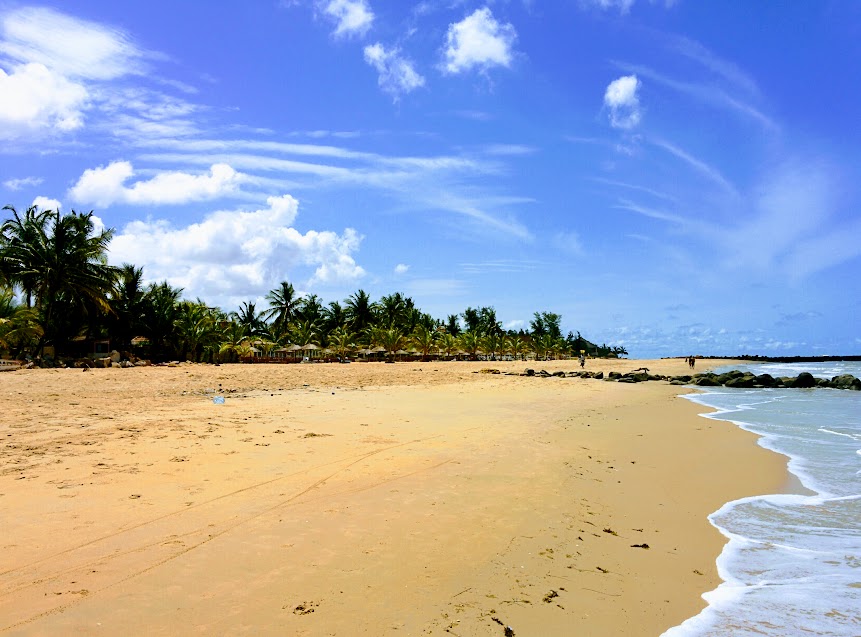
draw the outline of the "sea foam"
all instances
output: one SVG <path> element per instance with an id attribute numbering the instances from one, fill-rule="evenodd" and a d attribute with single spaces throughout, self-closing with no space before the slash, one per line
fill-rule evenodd
<path id="1" fill-rule="evenodd" d="M 723 584 L 703 596 L 709 605 L 698 615 L 664 633 L 670 637 L 745 635 L 861 635 L 861 532 L 861 393 L 821 389 L 797 390 L 736 390 L 721 388 L 685 398 L 718 410 L 704 416 L 730 422 L 760 435 L 759 444 L 788 457 L 788 468 L 811 494 L 779 494 L 745 498 L 725 504 L 708 519 L 729 540 L 716 563 Z M 779 376 L 808 372 L 823 379 L 846 373 L 858 376 L 861 364 L 829 363 L 817 365 L 751 365 L 751 371 Z"/>

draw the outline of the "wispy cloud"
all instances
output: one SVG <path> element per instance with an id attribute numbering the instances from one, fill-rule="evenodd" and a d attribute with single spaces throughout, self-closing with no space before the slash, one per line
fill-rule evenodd
<path id="1" fill-rule="evenodd" d="M 425 85 L 425 78 L 416 71 L 413 62 L 402 55 L 398 48 L 386 49 L 380 42 L 365 47 L 364 52 L 365 61 L 373 67 L 378 73 L 378 83 L 381 89 L 391 95 L 397 101 L 401 96 Z"/>
<path id="2" fill-rule="evenodd" d="M 671 49 L 700 64 L 715 74 L 723 78 L 735 87 L 755 96 L 760 94 L 759 88 L 754 79 L 734 63 L 720 57 L 700 43 L 688 37 L 681 36 L 671 38 Z"/>
<path id="3" fill-rule="evenodd" d="M 40 177 L 28 176 L 28 177 L 8 179 L 3 182 L 4 186 L 9 190 L 16 191 L 28 186 L 37 186 L 43 183 L 44 179 Z"/>
<path id="4" fill-rule="evenodd" d="M 715 168 L 711 166 L 704 161 L 692 155 L 679 147 L 664 140 L 656 139 L 651 143 L 667 152 L 684 162 L 698 173 L 719 186 L 727 192 L 733 195 L 738 195 L 736 188 Z"/>
<path id="5" fill-rule="evenodd" d="M 780 128 L 774 121 L 755 107 L 728 93 L 722 89 L 706 83 L 689 82 L 677 80 L 657 72 L 646 66 L 621 62 L 615 62 L 616 66 L 627 72 L 636 74 L 679 92 L 687 95 L 713 107 L 731 111 L 757 123 L 770 131 L 776 131 Z"/>

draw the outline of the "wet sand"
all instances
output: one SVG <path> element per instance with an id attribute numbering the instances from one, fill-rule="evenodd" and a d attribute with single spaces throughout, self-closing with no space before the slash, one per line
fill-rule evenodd
<path id="1" fill-rule="evenodd" d="M 729 499 L 785 488 L 785 459 L 756 446 L 755 437 L 727 423 L 697 417 L 703 408 L 677 396 L 684 389 L 657 382 L 627 385 L 587 379 L 537 378 L 472 373 L 490 366 L 504 371 L 577 369 L 576 360 L 544 363 L 359 363 L 348 365 L 238 365 L 92 370 L 21 370 L 0 377 L 0 635 L 503 635 L 507 625 L 518 635 L 657 635 L 700 610 L 701 593 L 719 584 L 714 563 L 724 541 L 706 517 Z M 624 371 L 646 366 L 654 373 L 686 373 L 684 361 L 588 361 L 587 370 Z M 224 405 L 212 404 L 216 391 L 227 397 Z"/>

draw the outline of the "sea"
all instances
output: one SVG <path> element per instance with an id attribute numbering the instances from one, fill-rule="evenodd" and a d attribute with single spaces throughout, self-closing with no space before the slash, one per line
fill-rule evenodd
<path id="1" fill-rule="evenodd" d="M 702 388 L 705 392 L 684 397 L 718 411 L 703 416 L 727 421 L 761 436 L 758 444 L 788 457 L 788 467 L 809 494 L 778 494 L 744 498 L 727 503 L 708 517 L 710 521 L 728 540 L 716 563 L 723 583 L 703 596 L 708 605 L 700 614 L 665 632 L 665 637 L 742 636 L 861 636 L 861 392 L 829 389 L 752 389 Z M 737 369 L 780 376 L 795 376 L 804 370 L 824 379 L 847 373 L 861 378 L 861 362 L 761 364 L 723 368 L 718 373 Z"/>

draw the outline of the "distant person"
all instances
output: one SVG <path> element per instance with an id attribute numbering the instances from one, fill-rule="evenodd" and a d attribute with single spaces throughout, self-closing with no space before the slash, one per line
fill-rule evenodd
<path id="1" fill-rule="evenodd" d="M 579 359 L 580 367 L 583 368 L 585 367 L 585 357 L 582 353 L 579 357 Z"/>
<path id="2" fill-rule="evenodd" d="M 689 359 L 689 365 L 691 369 L 694 369 L 695 365 L 695 360 L 696 360 L 694 356 L 691 356 Z"/>

